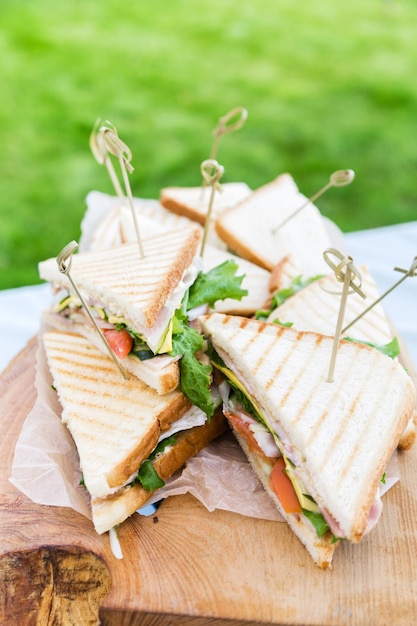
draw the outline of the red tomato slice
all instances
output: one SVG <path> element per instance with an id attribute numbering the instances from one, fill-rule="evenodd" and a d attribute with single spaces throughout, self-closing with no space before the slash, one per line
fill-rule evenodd
<path id="1" fill-rule="evenodd" d="M 271 459 L 265 455 L 263 451 L 260 447 L 253 433 L 250 428 L 250 424 L 239 416 L 229 411 L 224 411 L 225 416 L 231 423 L 236 431 L 245 438 L 247 444 L 250 451 L 255 454 L 261 457 L 266 461 L 271 463 Z"/>
<path id="2" fill-rule="evenodd" d="M 271 472 L 269 482 L 271 488 L 280 501 L 284 509 L 288 513 L 301 513 L 302 509 L 293 487 L 291 481 L 285 471 L 285 462 L 283 457 L 279 457 L 274 466 Z"/>
<path id="3" fill-rule="evenodd" d="M 131 350 L 133 346 L 134 341 L 130 334 L 126 330 L 104 329 L 103 332 L 108 343 L 110 348 L 119 359 L 124 359 L 128 355 Z"/>

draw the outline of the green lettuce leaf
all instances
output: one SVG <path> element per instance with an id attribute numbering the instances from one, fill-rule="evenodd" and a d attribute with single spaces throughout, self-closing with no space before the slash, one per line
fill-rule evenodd
<path id="1" fill-rule="evenodd" d="M 151 460 L 147 459 L 142 463 L 138 473 L 137 478 L 141 484 L 144 489 L 148 491 L 153 491 L 162 487 L 165 485 L 165 481 L 162 480 L 156 471 Z"/>
<path id="2" fill-rule="evenodd" d="M 322 537 L 326 532 L 330 531 L 330 529 L 322 514 L 310 511 L 303 508 L 302 510 L 304 515 L 309 519 L 316 531 L 318 537 Z M 346 539 L 338 537 L 331 533 L 331 542 L 332 544 L 338 541 L 343 541 Z M 311 498 L 310 498 L 313 502 L 315 501 Z"/>
<path id="3" fill-rule="evenodd" d="M 303 508 L 302 510 L 304 515 L 308 518 L 314 527 L 316 531 L 318 537 L 322 537 L 328 530 L 329 532 L 329 527 L 322 514 L 313 512 Z"/>
<path id="4" fill-rule="evenodd" d="M 242 405 L 243 409 L 263 425 L 267 427 L 263 419 L 256 410 L 253 405 L 250 401 L 248 397 L 237 387 L 234 384 L 229 378 L 228 382 L 232 389 L 237 401 Z"/>
<path id="5" fill-rule="evenodd" d="M 367 345 L 376 349 L 383 354 L 387 355 L 391 358 L 396 358 L 400 353 L 400 348 L 399 343 L 397 337 L 394 337 L 390 343 L 384 344 L 377 344 L 370 342 L 357 339 L 350 337 L 344 337 L 344 340 L 351 342 L 355 342 L 360 343 Z"/>
<path id="6" fill-rule="evenodd" d="M 149 457 L 151 461 L 155 459 L 158 455 L 165 451 L 167 447 L 175 445 L 176 441 L 176 439 L 175 435 L 171 435 L 171 436 L 165 438 L 157 444 L 156 448 L 154 450 Z"/>
<path id="7" fill-rule="evenodd" d="M 214 404 L 211 398 L 210 390 L 212 369 L 210 365 L 205 365 L 197 358 L 196 353 L 204 351 L 205 345 L 205 341 L 203 336 L 195 330 L 189 327 L 185 311 L 187 299 L 185 299 L 182 307 L 176 310 L 174 318 L 172 341 L 172 350 L 168 353 L 172 356 L 182 356 L 179 362 L 180 368 L 180 386 L 182 391 L 190 400 L 195 405 L 205 412 L 209 419 L 214 413 Z"/>
<path id="8" fill-rule="evenodd" d="M 235 276 L 238 267 L 237 263 L 230 259 L 206 273 L 199 273 L 194 283 L 185 294 L 180 308 L 176 310 L 173 318 L 172 339 L 172 349 L 168 354 L 172 356 L 182 356 L 179 362 L 180 372 L 180 388 L 193 404 L 198 407 L 207 415 L 208 419 L 213 415 L 215 408 L 210 391 L 212 376 L 212 366 L 201 362 L 196 355 L 205 351 L 206 345 L 204 338 L 199 332 L 189 326 L 188 322 L 187 311 L 203 304 L 213 306 L 216 301 L 227 298 L 240 299 L 249 292 L 240 287 L 244 276 Z"/>
<path id="9" fill-rule="evenodd" d="M 275 318 L 272 322 L 274 324 L 279 325 L 284 327 L 288 327 L 288 328 L 293 326 L 293 322 L 282 322 L 279 318 Z"/>
<path id="10" fill-rule="evenodd" d="M 210 392 L 212 366 L 202 364 L 195 356 L 190 353 L 185 353 L 180 361 L 181 381 L 180 386 L 183 393 L 189 398 L 191 402 L 202 410 L 207 416 L 209 420 L 214 412 L 215 406 L 212 400 Z"/>
<path id="11" fill-rule="evenodd" d="M 224 362 L 215 350 L 213 344 L 209 341 L 206 349 L 206 353 L 208 356 L 211 362 L 215 365 L 217 364 L 221 367 L 225 368 L 226 366 Z"/>
<path id="12" fill-rule="evenodd" d="M 140 483 L 145 490 L 149 491 L 153 491 L 162 487 L 165 485 L 165 481 L 159 476 L 153 465 L 152 461 L 169 446 L 174 445 L 176 441 L 175 434 L 162 440 L 156 447 L 149 457 L 149 458 L 143 461 L 135 478 L 131 484 L 132 486 L 135 484 Z"/>
<path id="13" fill-rule="evenodd" d="M 299 291 L 313 282 L 321 278 L 323 275 L 317 275 L 303 280 L 301 274 L 293 279 L 289 287 L 277 291 L 274 295 L 269 309 L 264 309 L 256 311 L 255 315 L 255 319 L 257 319 L 265 321 L 273 310 L 282 304 L 290 297 L 294 295 Z"/>
<path id="14" fill-rule="evenodd" d="M 248 291 L 241 288 L 241 284 L 245 275 L 235 276 L 238 269 L 237 263 L 231 259 L 229 259 L 205 273 L 200 272 L 195 281 L 189 290 L 187 310 L 188 310 L 207 303 L 212 308 L 216 301 L 230 298 L 241 300 L 243 296 L 247 295 Z"/>

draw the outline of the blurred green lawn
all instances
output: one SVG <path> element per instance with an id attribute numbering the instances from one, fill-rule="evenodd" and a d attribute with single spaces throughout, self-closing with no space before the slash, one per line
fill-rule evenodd
<path id="1" fill-rule="evenodd" d="M 245 181 L 254 189 L 288 170 L 304 194 L 311 195 L 326 183 L 332 170 L 354 168 L 357 177 L 351 187 L 331 190 L 317 203 L 323 213 L 336 221 L 345 232 L 417 219 L 416 198 L 417 149 L 415 135 L 417 112 L 417 3 L 410 1 L 367 0 L 299 2 L 292 0 L 208 0 L 135 1 L 116 0 L 88 1 L 8 0 L 2 4 L 0 27 L 0 138 L 0 288 L 38 282 L 37 261 L 56 254 L 69 240 L 79 238 L 79 224 L 85 209 L 85 195 L 92 189 L 113 192 L 106 172 L 92 157 L 87 140 L 97 116 L 112 121 L 132 151 L 135 170 L 130 179 L 135 196 L 157 197 L 162 186 L 200 184 L 199 166 L 211 150 L 212 132 L 219 117 L 236 106 L 246 106 L 250 115 L 244 129 L 223 139 L 217 159 L 227 168 L 223 181 Z"/>

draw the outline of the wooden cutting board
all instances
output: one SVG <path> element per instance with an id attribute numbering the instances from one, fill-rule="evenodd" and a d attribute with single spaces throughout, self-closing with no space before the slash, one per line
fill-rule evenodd
<path id="1" fill-rule="evenodd" d="M 167 498 L 152 517 L 134 516 L 123 524 L 119 534 L 125 557 L 117 561 L 110 549 L 107 536 L 97 536 L 89 520 L 69 509 L 36 505 L 8 482 L 15 444 L 22 424 L 35 399 L 34 372 L 36 341 L 35 337 L 0 376 L 0 443 L 1 447 L 0 554 L 0 624 L 81 625 L 97 624 L 108 625 L 151 626 L 188 624 L 192 626 L 262 624 L 339 626 L 344 624 L 352 626 L 412 625 L 417 617 L 417 447 L 399 454 L 401 481 L 384 496 L 384 511 L 378 527 L 358 546 L 343 544 L 336 550 L 332 571 L 322 571 L 317 568 L 286 524 L 254 519 L 223 511 L 209 513 L 192 495 Z"/>

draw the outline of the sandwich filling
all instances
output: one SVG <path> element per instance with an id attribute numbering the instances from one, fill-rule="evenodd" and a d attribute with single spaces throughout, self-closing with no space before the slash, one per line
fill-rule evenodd
<path id="1" fill-rule="evenodd" d="M 239 300 L 249 292 L 241 287 L 244 275 L 236 276 L 238 265 L 234 260 L 229 259 L 205 273 L 198 269 L 198 259 L 186 271 L 168 303 L 163 307 L 161 320 L 158 319 L 158 343 L 154 336 L 150 346 L 149 333 L 154 329 L 132 327 L 126 318 L 115 316 L 100 302 L 87 302 L 90 309 L 104 333 L 110 347 L 120 360 L 131 356 L 143 361 L 154 358 L 180 361 L 180 388 L 193 404 L 205 412 L 208 417 L 212 416 L 215 409 L 210 390 L 212 369 L 209 361 L 204 354 L 206 344 L 198 326 L 194 321 L 198 316 L 206 312 L 219 300 L 230 298 Z M 66 292 L 54 309 L 55 313 L 64 317 L 74 323 L 91 323 L 79 299 Z"/>
<path id="2" fill-rule="evenodd" d="M 102 302 L 87 300 L 88 305 L 99 326 L 102 330 L 111 348 L 119 358 L 123 359 L 129 354 L 145 360 L 159 354 L 168 353 L 172 348 L 172 318 L 175 311 L 180 305 L 186 292 L 194 282 L 201 268 L 199 260 L 196 256 L 193 263 L 185 270 L 181 279 L 158 314 L 156 323 L 151 327 L 137 323 L 133 324 L 124 316 L 118 315 L 108 309 L 106 305 Z M 90 323 L 87 313 L 84 309 L 78 297 L 67 291 L 54 307 L 54 312 L 59 314 L 75 322 Z"/>
<path id="3" fill-rule="evenodd" d="M 347 538 L 337 521 L 326 508 L 321 506 L 310 494 L 312 490 L 301 479 L 297 472 L 297 467 L 301 462 L 300 455 L 283 431 L 280 430 L 274 420 L 274 428 L 256 399 L 245 387 L 237 377 L 223 362 L 217 353 L 213 350 L 210 355 L 214 367 L 222 373 L 225 378 L 220 387 L 223 404 L 223 411 L 233 428 L 245 441 L 250 452 L 257 457 L 269 479 L 270 488 L 280 502 L 286 514 L 304 515 L 314 528 L 319 538 L 330 532 L 334 541 Z M 370 511 L 365 535 L 377 524 L 382 511 L 381 491 L 380 487 Z M 381 486 L 385 478 L 381 477 Z"/>

